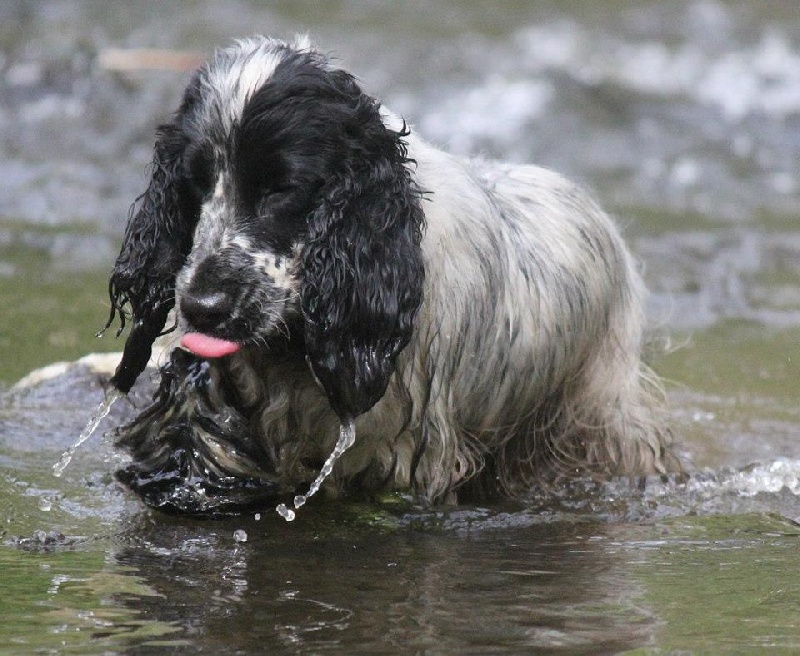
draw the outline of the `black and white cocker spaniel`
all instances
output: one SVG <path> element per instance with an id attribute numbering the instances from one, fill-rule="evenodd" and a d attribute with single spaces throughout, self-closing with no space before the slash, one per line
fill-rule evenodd
<path id="1" fill-rule="evenodd" d="M 173 511 L 226 513 L 306 487 L 334 446 L 343 422 L 356 422 L 356 442 L 336 464 L 329 489 L 348 492 L 407 490 L 428 503 L 449 502 L 468 495 L 519 494 L 532 486 L 564 476 L 649 474 L 679 468 L 664 428 L 659 387 L 641 361 L 644 287 L 632 258 L 611 219 L 575 185 L 545 169 L 455 158 L 431 146 L 361 89 L 356 80 L 300 37 L 293 44 L 258 36 L 222 49 L 195 73 L 172 120 L 158 129 L 150 185 L 132 208 L 122 248 L 109 282 L 113 314 L 133 322 L 113 384 L 126 393 L 146 366 L 155 339 L 174 325 L 172 349 L 153 403 L 117 435 L 134 459 L 118 476 L 151 505 Z"/>

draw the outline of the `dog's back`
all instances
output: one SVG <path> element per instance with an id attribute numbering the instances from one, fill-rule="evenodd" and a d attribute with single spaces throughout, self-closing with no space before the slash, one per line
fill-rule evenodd
<path id="1" fill-rule="evenodd" d="M 435 500 L 477 473 L 484 480 L 479 486 L 513 493 L 558 475 L 653 473 L 676 468 L 663 418 L 663 395 L 654 375 L 642 363 L 644 285 L 615 224 L 583 190 L 554 172 L 532 166 L 514 166 L 481 160 L 465 161 L 442 152 L 412 135 L 409 139 L 409 157 L 417 161 L 416 180 L 422 190 L 432 190 L 425 198 L 426 231 L 422 246 L 426 261 L 426 295 L 412 343 L 401 357 L 396 376 L 412 401 L 410 429 L 393 456 L 395 469 L 405 475 L 413 472 L 417 487 Z M 373 428 L 368 416 L 363 419 L 366 433 L 387 426 L 379 420 Z M 399 393 L 376 406 L 375 413 L 404 395 Z"/>

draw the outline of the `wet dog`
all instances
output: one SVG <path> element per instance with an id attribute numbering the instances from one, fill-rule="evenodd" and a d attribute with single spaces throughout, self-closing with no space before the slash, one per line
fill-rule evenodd
<path id="1" fill-rule="evenodd" d="M 431 504 L 473 495 L 519 494 L 535 484 L 564 476 L 646 474 L 676 468 L 662 416 L 660 388 L 641 360 L 644 288 L 633 260 L 612 220 L 577 186 L 545 169 L 455 158 L 428 144 L 303 38 L 291 43 L 253 37 L 221 50 L 194 75 L 172 120 L 158 129 L 150 185 L 133 206 L 122 248 L 110 281 L 112 317 L 132 315 L 133 327 L 113 383 L 125 392 L 138 376 L 173 307 L 180 341 L 164 370 L 154 404 L 118 434 L 135 459 L 119 476 L 153 506 L 189 512 L 242 507 L 307 484 L 334 445 L 342 422 L 356 421 L 356 442 L 334 468 L 334 487 L 351 491 L 407 490 Z"/>

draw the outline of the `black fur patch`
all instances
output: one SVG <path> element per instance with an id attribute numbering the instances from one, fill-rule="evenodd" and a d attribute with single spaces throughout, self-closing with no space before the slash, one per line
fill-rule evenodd
<path id="1" fill-rule="evenodd" d="M 211 377 L 209 363 L 177 348 L 161 371 L 161 383 L 152 404 L 131 423 L 118 429 L 115 435 L 117 445 L 128 449 L 134 458 L 134 462 L 117 473 L 118 479 L 142 497 L 149 506 L 163 511 L 189 514 L 216 515 L 232 514 L 252 508 L 259 508 L 289 491 L 280 485 L 271 474 L 271 459 L 251 433 L 249 418 L 223 400 L 220 384 Z M 250 475 L 233 475 L 210 447 L 209 435 L 225 450 L 236 455 L 238 461 L 251 470 Z"/>

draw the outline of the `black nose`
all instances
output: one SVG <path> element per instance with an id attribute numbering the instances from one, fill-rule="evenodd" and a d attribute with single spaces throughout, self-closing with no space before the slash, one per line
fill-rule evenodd
<path id="1" fill-rule="evenodd" d="M 212 332 L 223 325 L 230 316 L 233 308 L 233 301 L 227 293 L 219 291 L 210 293 L 186 293 L 181 297 L 180 310 L 184 317 L 194 329 L 203 332 Z"/>

